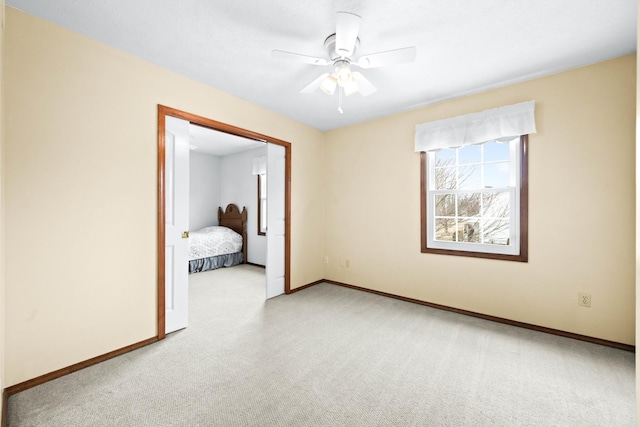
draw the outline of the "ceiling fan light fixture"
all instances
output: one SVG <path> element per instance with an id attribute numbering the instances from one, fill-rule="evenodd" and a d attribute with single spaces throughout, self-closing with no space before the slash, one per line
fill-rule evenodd
<path id="1" fill-rule="evenodd" d="M 358 87 L 358 83 L 351 76 L 350 80 L 342 84 L 341 87 L 343 88 L 345 96 L 349 96 L 357 92 L 358 92 L 359 88 Z"/>
<path id="2" fill-rule="evenodd" d="M 320 87 L 322 91 L 329 95 L 333 95 L 335 92 L 338 81 L 336 77 L 332 74 L 329 74 L 323 81 Z"/>
<path id="3" fill-rule="evenodd" d="M 335 67 L 335 73 L 337 80 L 338 84 L 343 87 L 347 83 L 352 80 L 352 74 L 350 69 L 349 62 L 345 61 L 337 61 Z"/>

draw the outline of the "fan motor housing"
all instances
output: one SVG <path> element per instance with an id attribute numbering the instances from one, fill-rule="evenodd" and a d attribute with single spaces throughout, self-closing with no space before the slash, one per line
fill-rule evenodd
<path id="1" fill-rule="evenodd" d="M 344 58 L 337 53 L 335 49 L 336 39 L 336 35 L 335 33 L 325 38 L 324 46 L 327 52 L 329 58 L 333 61 L 342 59 Z M 356 41 L 352 55 L 349 57 L 343 57 L 350 62 L 352 57 L 356 55 L 355 54 L 359 46 L 360 42 L 359 38 L 356 38 Z"/>

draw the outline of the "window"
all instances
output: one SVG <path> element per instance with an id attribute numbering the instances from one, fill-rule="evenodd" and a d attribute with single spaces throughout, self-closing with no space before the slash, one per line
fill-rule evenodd
<path id="1" fill-rule="evenodd" d="M 267 178 L 266 174 L 257 175 L 258 189 L 258 198 L 257 202 L 258 210 L 258 224 L 257 228 L 258 232 L 257 235 L 266 235 L 267 225 Z"/>
<path id="2" fill-rule="evenodd" d="M 267 227 L 267 157 L 258 157 L 253 159 L 252 174 L 257 176 L 257 234 L 262 236 L 266 235 Z"/>
<path id="3" fill-rule="evenodd" d="M 528 255 L 528 134 L 536 133 L 535 116 L 535 101 L 526 101 L 521 103 L 499 107 L 465 115 L 422 123 L 416 126 L 415 151 L 421 153 L 421 252 L 434 253 L 519 261 L 527 262 Z"/>
<path id="4" fill-rule="evenodd" d="M 457 148 L 448 148 L 421 153 L 422 237 L 422 252 L 458 255 L 520 261 L 527 261 L 528 230 L 527 215 L 528 200 L 527 151 L 528 136 L 524 135 L 504 142 L 492 141 L 476 145 L 467 145 Z"/>

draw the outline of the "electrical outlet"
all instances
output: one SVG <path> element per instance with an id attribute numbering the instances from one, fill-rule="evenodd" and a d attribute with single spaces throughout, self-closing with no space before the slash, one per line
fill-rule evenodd
<path id="1" fill-rule="evenodd" d="M 587 307 L 591 307 L 591 294 L 587 293 L 581 293 L 583 292 L 579 293 L 578 305 L 581 306 Z"/>
<path id="2" fill-rule="evenodd" d="M 345 268 L 350 268 L 350 261 L 347 259 L 345 259 L 344 264 Z"/>
<path id="3" fill-rule="evenodd" d="M 324 257 L 324 262 L 325 264 L 329 264 L 329 257 L 327 256 Z"/>

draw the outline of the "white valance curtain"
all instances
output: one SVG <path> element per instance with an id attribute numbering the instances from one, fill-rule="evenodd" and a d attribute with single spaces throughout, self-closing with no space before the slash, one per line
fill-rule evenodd
<path id="1" fill-rule="evenodd" d="M 265 157 L 258 157 L 253 159 L 253 163 L 252 174 L 255 175 L 265 175 L 267 171 L 267 158 Z"/>
<path id="2" fill-rule="evenodd" d="M 445 148 L 454 148 L 468 145 L 479 144 L 494 140 L 501 140 L 505 141 L 524 134 L 536 133 L 534 113 L 535 101 L 527 101 L 521 103 L 505 106 L 465 115 L 421 124 L 416 126 L 415 145 L 415 152 L 433 151 Z"/>
<path id="3" fill-rule="evenodd" d="M 267 190 L 267 157 L 259 157 L 253 159 L 252 175 L 259 175 L 260 177 L 259 184 L 260 182 L 260 198 L 266 200 Z"/>

